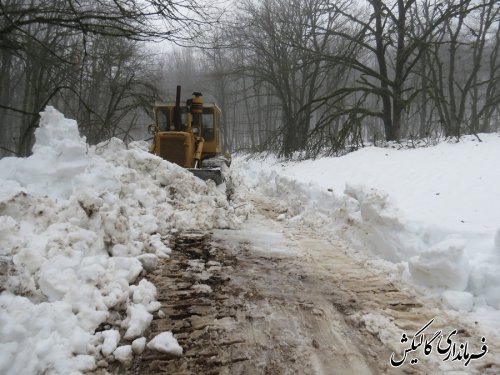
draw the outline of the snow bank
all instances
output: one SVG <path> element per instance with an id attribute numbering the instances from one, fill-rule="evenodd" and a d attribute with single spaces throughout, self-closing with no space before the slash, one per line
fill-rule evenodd
<path id="1" fill-rule="evenodd" d="M 151 321 L 153 312 L 159 309 L 154 285 L 141 277 L 156 267 L 159 257 L 168 258 L 171 251 L 167 246 L 172 231 L 178 229 L 206 229 L 236 226 L 237 222 L 223 193 L 213 185 L 197 179 L 186 171 L 147 152 L 147 145 L 138 141 L 127 146 L 116 138 L 91 148 L 79 134 L 76 122 L 65 118 L 53 108 L 48 107 L 41 117 L 32 156 L 25 158 L 5 158 L 0 160 L 0 323 L 0 374 L 74 374 L 94 369 L 98 360 L 113 355 L 118 361 L 129 361 L 133 348 L 129 344 L 143 333 Z M 96 333 L 97 328 L 107 324 L 111 329 Z M 141 349 L 139 340 L 134 347 L 137 352 Z"/>
<path id="2" fill-rule="evenodd" d="M 469 263 L 464 255 L 465 242 L 460 236 L 454 235 L 423 251 L 418 255 L 411 258 L 409 262 L 409 270 L 414 279 L 421 284 L 431 287 L 439 287 L 447 289 L 462 291 L 466 289 L 470 272 Z"/>
<path id="3" fill-rule="evenodd" d="M 299 223 L 319 228 L 327 235 L 340 235 L 350 240 L 354 247 L 399 265 L 387 268 L 397 271 L 393 278 L 402 278 L 432 293 L 439 293 L 447 305 L 458 310 L 491 311 L 500 329 L 498 314 L 500 306 L 500 201 L 497 197 L 500 184 L 500 134 L 480 134 L 481 142 L 475 137 L 464 137 L 459 143 L 443 142 L 434 147 L 402 150 L 368 147 L 338 158 L 331 157 L 297 162 L 283 162 L 271 156 L 256 158 L 238 157 L 233 164 L 240 169 L 240 177 L 251 189 L 277 199 L 283 212 L 276 219 Z"/>

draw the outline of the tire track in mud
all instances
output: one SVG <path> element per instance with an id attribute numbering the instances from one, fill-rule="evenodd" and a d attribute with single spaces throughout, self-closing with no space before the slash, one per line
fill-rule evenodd
<path id="1" fill-rule="evenodd" d="M 427 332 L 429 340 L 439 328 L 446 334 L 457 328 L 457 343 L 466 341 L 475 346 L 471 351 L 481 352 L 481 336 L 488 336 L 488 332 L 481 331 L 478 322 L 462 321 L 462 313 L 454 312 L 444 308 L 436 298 L 423 296 L 412 288 L 391 283 L 387 271 L 377 270 L 377 262 L 359 256 L 354 258 L 350 255 L 353 251 L 345 241 L 337 237 L 327 239 L 323 234 L 309 227 L 297 225 L 288 226 L 280 223 L 276 229 L 281 232 L 286 239 L 291 239 L 295 248 L 300 249 L 292 262 L 307 275 L 314 275 L 309 285 L 320 290 L 319 294 L 327 299 L 337 310 L 351 333 L 355 332 L 363 341 L 359 348 L 367 358 L 371 356 L 376 362 L 377 373 L 390 374 L 429 374 L 442 373 L 465 374 L 500 374 L 499 341 L 490 335 L 488 356 L 465 368 L 464 361 L 446 362 L 434 352 L 427 358 L 421 349 L 417 355 L 420 361 L 414 367 L 410 362 L 410 355 L 404 366 L 397 368 L 390 366 L 389 358 L 393 351 L 399 359 L 404 348 L 399 341 L 403 332 L 412 335 L 434 318 L 433 326 Z M 260 214 L 269 220 L 264 225 L 272 225 L 281 210 L 274 208 L 272 202 L 260 199 L 256 204 Z M 302 283 L 307 283 L 309 278 L 302 278 Z M 338 373 L 359 373 L 342 371 Z"/>
<path id="2" fill-rule="evenodd" d="M 402 367 L 394 368 L 389 364 L 391 353 L 401 354 L 401 332 L 414 333 L 432 318 L 436 318 L 435 329 L 450 330 L 457 327 L 460 337 L 474 339 L 478 334 L 476 328 L 462 324 L 458 316 L 449 316 L 438 303 L 392 283 L 385 272 L 378 270 L 370 260 L 353 259 L 349 245 L 339 239 L 328 240 L 311 228 L 285 225 L 274 220 L 279 212 L 270 204 L 259 202 L 255 205 L 259 209 L 244 226 L 254 231 L 238 230 L 234 231 L 218 230 L 212 234 L 192 232 L 178 234 L 171 246 L 173 250 L 171 258 L 162 262 L 159 268 L 147 277 L 157 286 L 162 313 L 156 314 L 147 335 L 148 340 L 166 330 L 172 331 L 185 352 L 179 358 L 147 350 L 126 369 L 120 368 L 118 374 L 222 374 L 262 374 L 266 375 L 311 374 L 430 374 L 442 373 L 469 374 L 500 374 L 497 356 L 491 355 L 466 368 L 460 363 L 443 363 L 438 356 L 421 358 L 417 365 L 410 365 L 410 358 Z M 280 245 L 259 242 L 259 228 L 274 233 Z"/>

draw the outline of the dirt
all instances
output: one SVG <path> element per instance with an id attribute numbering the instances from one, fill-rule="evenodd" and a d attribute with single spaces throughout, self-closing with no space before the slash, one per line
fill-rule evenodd
<path id="1" fill-rule="evenodd" d="M 162 313 L 156 313 L 147 335 L 148 341 L 161 332 L 172 331 L 184 351 L 180 358 L 147 350 L 127 367 L 114 367 L 112 372 L 122 374 L 270 374 L 428 374 L 448 372 L 461 373 L 500 373 L 500 366 L 493 356 L 486 357 L 467 369 L 460 362 L 448 367 L 438 358 L 422 358 L 415 366 L 408 361 L 399 368 L 392 367 L 389 362 L 392 352 L 400 348 L 400 332 L 415 332 L 436 316 L 436 328 L 457 328 L 461 334 L 473 339 L 476 335 L 473 328 L 462 324 L 456 316 L 448 316 L 437 301 L 432 301 L 408 288 L 403 289 L 390 281 L 385 271 L 378 270 L 375 264 L 351 255 L 352 249 L 340 239 L 325 239 L 312 228 L 289 226 L 274 219 L 278 214 L 268 202 L 254 202 L 258 209 L 242 230 L 180 233 L 174 240 L 172 258 L 162 262 L 156 271 L 147 277 L 156 285 Z"/>

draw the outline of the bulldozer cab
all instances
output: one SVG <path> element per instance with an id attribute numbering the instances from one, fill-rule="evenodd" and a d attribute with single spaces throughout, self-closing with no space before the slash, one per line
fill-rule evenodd
<path id="1" fill-rule="evenodd" d="M 202 109 L 201 120 L 198 124 L 192 124 L 191 130 L 193 135 L 203 137 L 207 153 L 208 152 L 217 152 L 217 147 L 220 142 L 216 142 L 219 131 L 218 130 L 218 121 L 220 114 L 220 109 L 214 104 L 204 104 Z M 174 124 L 174 116 L 175 104 L 171 103 L 163 104 L 158 103 L 155 107 L 155 116 L 157 127 L 160 132 L 175 131 L 179 131 L 188 132 L 188 110 L 187 106 L 180 106 L 181 117 L 180 115 L 181 122 L 178 130 Z"/>
<path id="2" fill-rule="evenodd" d="M 155 129 L 154 139 L 151 151 L 155 154 L 167 160 L 186 168 L 198 168 L 202 166 L 203 160 L 215 157 L 221 154 L 220 146 L 219 121 L 221 111 L 215 103 L 197 103 L 193 104 L 189 101 L 184 105 L 176 105 L 176 103 L 156 103 L 154 107 Z M 194 110 L 190 107 L 195 105 L 199 106 Z"/>

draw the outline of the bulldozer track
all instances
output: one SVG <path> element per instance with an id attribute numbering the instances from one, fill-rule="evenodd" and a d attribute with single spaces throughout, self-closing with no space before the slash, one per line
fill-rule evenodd
<path id="1" fill-rule="evenodd" d="M 183 232 L 173 238 L 173 251 L 170 259 L 162 260 L 157 270 L 147 277 L 156 285 L 158 292 L 157 299 L 162 305 L 160 314 L 155 313 L 153 321 L 146 335 L 148 341 L 161 332 L 172 331 L 184 351 L 182 357 L 177 357 L 158 352 L 146 350 L 143 355 L 136 357 L 128 369 L 120 368 L 115 373 L 137 374 L 219 374 L 222 366 L 228 362 L 234 362 L 246 360 L 245 356 L 228 359 L 227 352 L 235 350 L 240 342 L 233 340 L 225 340 L 223 325 L 235 318 L 237 308 L 228 289 L 229 273 L 236 263 L 236 258 L 227 254 L 212 242 L 210 233 L 192 232 Z"/>

